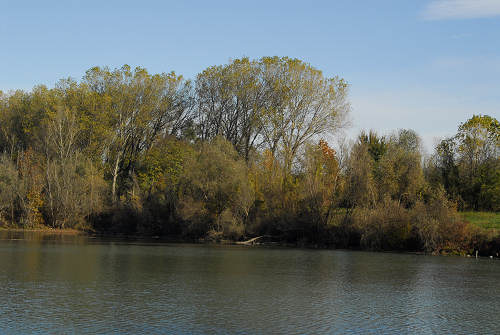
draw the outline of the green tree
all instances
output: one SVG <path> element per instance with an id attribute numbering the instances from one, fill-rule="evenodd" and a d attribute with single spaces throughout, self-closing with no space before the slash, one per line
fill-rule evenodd
<path id="1" fill-rule="evenodd" d="M 267 89 L 271 92 L 269 100 L 262 119 L 263 137 L 273 155 L 279 147 L 286 171 L 291 171 L 293 162 L 305 143 L 317 136 L 329 135 L 346 125 L 346 117 L 350 107 L 347 98 L 348 84 L 340 77 L 325 78 L 321 71 L 297 59 L 270 57 L 263 57 L 261 61 L 263 69 L 263 74 Z"/>
<path id="2" fill-rule="evenodd" d="M 259 138 L 261 134 L 261 115 L 267 101 L 261 74 L 262 70 L 258 61 L 251 61 L 247 58 L 237 59 L 226 65 L 209 67 L 197 76 L 196 83 L 197 111 L 197 120 L 201 139 L 209 140 L 217 136 L 222 136 L 232 143 L 240 154 L 247 160 L 252 150 L 260 145 Z"/>
<path id="3" fill-rule="evenodd" d="M 460 176 L 463 181 L 461 188 L 461 195 L 470 208 L 477 210 L 499 208 L 498 197 L 495 197 L 496 191 L 500 187 L 498 184 L 499 179 L 498 176 L 500 168 L 500 125 L 497 120 L 489 116 L 474 115 L 474 116 L 460 125 L 456 136 Z"/>
<path id="4" fill-rule="evenodd" d="M 171 135 L 177 135 L 188 123 L 192 109 L 192 104 L 190 84 L 174 73 L 150 75 L 144 68 L 137 68 L 133 70 L 125 64 L 122 68 L 111 71 L 107 68 L 94 67 L 87 72 L 84 81 L 88 87 L 96 93 L 104 103 L 99 106 L 104 109 L 95 111 L 105 113 L 109 131 L 103 147 L 103 155 L 110 165 L 110 172 L 112 176 L 111 191 L 113 202 L 117 201 L 117 188 L 118 178 L 120 174 L 127 178 L 133 174 L 138 156 L 145 150 L 149 149 L 158 136 Z"/>
<path id="5" fill-rule="evenodd" d="M 217 137 L 209 143 L 202 143 L 200 149 L 186 162 L 184 175 L 181 184 L 180 212 L 183 219 L 195 226 L 194 231 L 212 231 L 216 233 L 231 234 L 236 231 L 238 235 L 242 235 L 244 231 L 244 224 L 254 201 L 254 196 L 248 182 L 248 171 L 245 163 L 238 155 L 231 143 L 220 137 Z"/>
<path id="6" fill-rule="evenodd" d="M 0 157 L 0 221 L 15 224 L 17 219 L 18 205 L 17 205 L 20 199 L 24 199 L 25 195 L 22 182 L 20 180 L 17 168 L 8 155 L 2 154 Z"/>

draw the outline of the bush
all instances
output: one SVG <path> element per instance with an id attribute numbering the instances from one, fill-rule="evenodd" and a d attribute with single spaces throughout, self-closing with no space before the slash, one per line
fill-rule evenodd
<path id="1" fill-rule="evenodd" d="M 472 226 L 463 221 L 458 214 L 455 205 L 447 199 L 444 189 L 442 187 L 434 190 L 433 196 L 428 201 L 428 203 L 418 202 L 411 212 L 412 220 L 418 238 L 422 249 L 428 252 L 436 252 L 459 253 L 470 252 L 476 243 L 479 232 Z"/>
<path id="2" fill-rule="evenodd" d="M 184 168 L 185 173 L 180 182 L 179 215 L 186 224 L 185 232 L 189 235 L 193 234 L 202 236 L 210 230 L 220 233 L 240 236 L 243 229 L 241 225 L 247 218 L 254 199 L 253 191 L 249 186 L 247 165 L 238 155 L 231 143 L 217 136 L 211 143 L 202 143 L 199 150 L 188 159 Z"/>
<path id="3" fill-rule="evenodd" d="M 352 215 L 352 219 L 353 227 L 360 233 L 360 246 L 366 248 L 376 250 L 398 250 L 407 249 L 411 235 L 411 222 L 409 212 L 405 209 L 399 206 L 397 202 L 386 197 L 382 202 L 378 203 L 374 208 L 356 208 Z"/>

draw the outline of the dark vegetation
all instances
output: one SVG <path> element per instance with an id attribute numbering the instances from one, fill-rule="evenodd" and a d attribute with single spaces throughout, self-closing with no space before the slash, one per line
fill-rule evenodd
<path id="1" fill-rule="evenodd" d="M 390 135 L 362 132 L 354 143 L 337 142 L 334 146 L 326 141 L 345 126 L 349 107 L 346 82 L 339 78 L 325 78 L 320 71 L 299 60 L 273 57 L 258 60 L 238 59 L 226 65 L 210 67 L 198 75 L 194 81 L 188 81 L 173 73 L 151 75 L 144 69 L 125 66 L 114 70 L 96 67 L 89 70 L 81 81 L 63 79 L 53 89 L 38 85 L 31 92 L 17 91 L 0 95 L 0 222 L 7 227 L 35 228 L 43 225 L 56 228 L 72 228 L 103 233 L 158 235 L 187 239 L 238 240 L 266 234 L 288 243 L 333 247 L 468 253 L 479 248 L 484 255 L 498 252 L 499 238 L 490 231 L 469 223 L 458 211 L 500 211 L 500 123 L 492 117 L 477 115 L 460 125 L 456 135 L 441 142 L 431 157 L 423 158 L 419 136 L 413 130 L 399 130 Z"/>

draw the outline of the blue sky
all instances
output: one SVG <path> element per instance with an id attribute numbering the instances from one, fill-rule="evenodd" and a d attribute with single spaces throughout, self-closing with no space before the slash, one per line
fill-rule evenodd
<path id="1" fill-rule="evenodd" d="M 0 0 L 0 90 L 30 89 L 37 84 L 53 85 L 58 79 L 69 76 L 80 79 L 88 68 L 97 65 L 116 67 L 126 64 L 145 67 L 152 72 L 176 72 L 190 79 L 207 66 L 226 63 L 229 59 L 247 56 L 254 58 L 277 55 L 299 58 L 322 70 L 326 76 L 340 75 L 350 83 L 351 119 L 352 127 L 346 134 L 351 137 L 361 129 L 374 129 L 383 133 L 400 128 L 412 128 L 422 136 L 429 151 L 436 138 L 453 134 L 459 124 L 476 112 L 500 117 L 500 0 L 414 0 L 248 1 L 108 1 L 22 1 Z"/>

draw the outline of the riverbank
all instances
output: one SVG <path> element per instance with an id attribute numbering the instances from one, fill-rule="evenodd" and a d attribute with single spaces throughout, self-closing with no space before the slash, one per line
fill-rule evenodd
<path id="1" fill-rule="evenodd" d="M 91 230 L 84 231 L 75 229 L 64 229 L 41 226 L 34 228 L 25 228 L 0 226 L 0 232 L 4 232 L 16 234 L 27 233 L 37 235 L 65 236 L 69 237 L 74 236 L 90 237 L 95 238 L 132 240 L 148 242 L 179 243 L 209 244 L 218 245 L 237 245 L 249 247 L 269 247 L 292 248 L 333 250 L 344 250 L 363 251 L 386 252 L 404 253 L 413 254 L 454 255 L 466 257 L 474 257 L 477 249 L 479 257 L 500 259 L 500 237 L 496 230 L 480 228 L 482 232 L 481 237 L 476 241 L 477 245 L 473 249 L 463 250 L 458 250 L 447 248 L 440 249 L 438 252 L 427 252 L 417 249 L 382 249 L 364 248 L 359 245 L 350 245 L 321 242 L 314 242 L 303 240 L 292 241 L 284 239 L 279 236 L 265 235 L 253 237 L 249 237 L 243 240 L 235 240 L 224 238 L 220 235 L 216 238 L 210 236 L 199 238 L 191 238 L 180 235 L 171 236 L 165 235 L 135 234 L 128 234 L 112 232 L 102 232 Z"/>
<path id="2" fill-rule="evenodd" d="M 9 232 L 23 232 L 44 233 L 51 234 L 72 235 L 89 235 L 89 233 L 82 231 L 74 229 L 66 228 L 64 229 L 47 227 L 45 226 L 40 226 L 42 227 L 32 228 L 7 227 L 0 227 L 0 231 Z"/>

